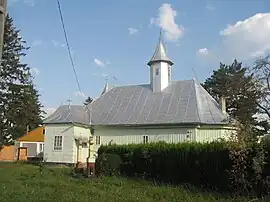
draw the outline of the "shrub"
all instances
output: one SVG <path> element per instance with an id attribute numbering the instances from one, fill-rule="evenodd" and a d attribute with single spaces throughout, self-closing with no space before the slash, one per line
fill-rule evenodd
<path id="1" fill-rule="evenodd" d="M 106 175 L 104 176 L 118 175 L 120 172 L 120 167 L 122 162 L 120 156 L 116 154 L 104 153 L 103 152 L 96 160 L 96 164 L 95 162 L 96 170 L 95 168 L 96 175 Z"/>
<path id="2" fill-rule="evenodd" d="M 222 141 L 209 143 L 186 143 L 170 144 L 163 142 L 144 144 L 116 145 L 101 146 L 98 151 L 98 156 L 100 157 L 106 154 L 114 154 L 121 158 L 122 162 L 120 169 L 120 174 L 127 176 L 144 178 L 153 180 L 158 182 L 175 184 L 188 183 L 199 186 L 237 194 L 255 194 L 259 196 L 268 193 L 270 185 L 269 181 L 270 171 L 270 141 L 263 141 L 259 144 L 254 137 L 253 131 L 246 126 L 240 128 L 237 134 L 238 141 L 232 140 L 226 142 Z M 108 166 L 103 169 L 111 169 Z"/>
<path id="3" fill-rule="evenodd" d="M 216 142 L 204 144 L 200 143 L 192 143 L 170 144 L 162 142 L 157 143 L 143 144 L 136 145 L 134 144 L 128 145 L 117 145 L 101 146 L 98 152 L 99 157 L 100 156 L 105 153 L 116 154 L 120 156 L 123 163 L 121 167 L 121 174 L 129 176 L 136 176 L 157 181 L 175 184 L 184 183 L 191 183 L 199 186 L 203 186 L 211 188 L 227 189 L 228 183 L 228 174 L 227 170 L 230 169 L 231 164 L 228 153 L 228 148 L 226 144 L 222 142 Z"/>

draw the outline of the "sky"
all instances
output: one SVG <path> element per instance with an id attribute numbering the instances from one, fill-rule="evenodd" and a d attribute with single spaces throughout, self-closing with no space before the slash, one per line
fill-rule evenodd
<path id="1" fill-rule="evenodd" d="M 197 0 L 145 1 L 141 0 L 131 1 L 116 0 L 112 1 L 104 0 L 60 0 L 63 15 L 68 38 L 80 86 L 82 91 L 79 91 L 73 71 L 68 52 L 61 23 L 56 0 L 8 0 L 7 11 L 13 19 L 16 27 L 21 30 L 20 34 L 31 48 L 23 61 L 30 65 L 37 89 L 41 95 L 40 99 L 49 116 L 60 104 L 66 104 L 70 98 L 73 104 L 81 104 L 87 96 L 96 97 L 101 93 L 107 78 L 110 85 L 125 85 L 149 83 L 150 70 L 147 64 L 151 57 L 157 44 L 160 28 L 162 31 L 169 57 L 173 60 L 172 75 L 172 80 L 182 80 L 195 78 L 202 82 L 209 77 L 214 70 L 219 68 L 220 62 L 231 64 L 233 59 L 242 60 L 244 65 L 251 65 L 255 59 L 270 52 L 270 0 L 217 0 L 213 1 Z"/>

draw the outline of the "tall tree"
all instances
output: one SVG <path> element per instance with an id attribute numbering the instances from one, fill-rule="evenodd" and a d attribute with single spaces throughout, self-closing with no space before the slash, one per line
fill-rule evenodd
<path id="1" fill-rule="evenodd" d="M 2 62 L 0 72 L 0 141 L 5 142 L 10 142 L 10 139 L 15 139 L 23 135 L 26 131 L 27 125 L 31 129 L 35 128 L 42 122 L 41 109 L 42 106 L 39 100 L 39 95 L 33 83 L 33 79 L 30 72 L 30 67 L 26 64 L 21 63 L 21 58 L 26 55 L 26 51 L 30 48 L 25 46 L 26 43 L 19 34 L 19 30 L 14 26 L 12 18 L 8 15 L 6 16 L 5 27 Z"/>
<path id="2" fill-rule="evenodd" d="M 255 76 L 257 83 L 257 89 L 261 94 L 261 98 L 257 103 L 261 113 L 266 114 L 270 120 L 270 55 L 268 55 L 267 56 L 257 59 L 254 63 L 254 65 L 251 69 L 251 73 Z"/>
<path id="3" fill-rule="evenodd" d="M 241 62 L 234 60 L 231 65 L 227 65 L 220 63 L 220 67 L 218 70 L 214 71 L 211 77 L 207 79 L 203 85 L 208 92 L 218 101 L 220 96 L 224 96 L 226 99 L 227 108 L 227 112 L 234 118 L 243 123 L 250 123 L 254 124 L 255 120 L 253 115 L 258 111 L 256 103 L 260 96 L 257 91 L 255 82 L 252 75 L 247 75 L 247 68 L 243 67 Z"/>

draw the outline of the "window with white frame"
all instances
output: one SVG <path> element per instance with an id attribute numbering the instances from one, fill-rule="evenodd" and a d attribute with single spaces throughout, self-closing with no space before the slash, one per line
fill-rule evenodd
<path id="1" fill-rule="evenodd" d="M 62 150 L 63 148 L 63 137 L 61 136 L 55 136 L 54 143 L 54 150 Z"/>
<path id="2" fill-rule="evenodd" d="M 100 145 L 101 143 L 100 136 L 96 136 L 96 145 Z"/>
<path id="3" fill-rule="evenodd" d="M 149 137 L 147 136 L 143 136 L 143 142 L 144 144 L 148 143 L 149 139 Z"/>

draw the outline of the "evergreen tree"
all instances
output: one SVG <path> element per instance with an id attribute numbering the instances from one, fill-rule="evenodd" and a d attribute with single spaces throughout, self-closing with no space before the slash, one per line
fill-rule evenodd
<path id="1" fill-rule="evenodd" d="M 230 65 L 220 64 L 220 68 L 218 70 L 214 71 L 211 77 L 207 79 L 203 85 L 206 90 L 218 101 L 220 96 L 225 96 L 226 100 L 227 108 L 227 112 L 235 119 L 243 123 L 257 124 L 255 119 L 253 115 L 257 113 L 258 109 L 256 102 L 258 101 L 260 95 L 257 91 L 255 82 L 252 75 L 247 75 L 247 69 L 243 67 L 241 62 L 235 61 Z"/>
<path id="2" fill-rule="evenodd" d="M 0 72 L 0 142 L 5 143 L 11 142 L 10 139 L 15 139 L 23 135 L 26 131 L 27 125 L 31 129 L 36 128 L 42 121 L 42 112 L 41 108 L 42 106 L 39 100 L 39 95 L 33 83 L 33 79 L 30 72 L 30 67 L 26 64 L 21 63 L 21 58 L 26 55 L 26 51 L 30 48 L 25 46 L 26 43 L 19 34 L 19 30 L 13 25 L 13 19 L 7 14 L 5 25 L 4 39 L 2 60 Z"/>

